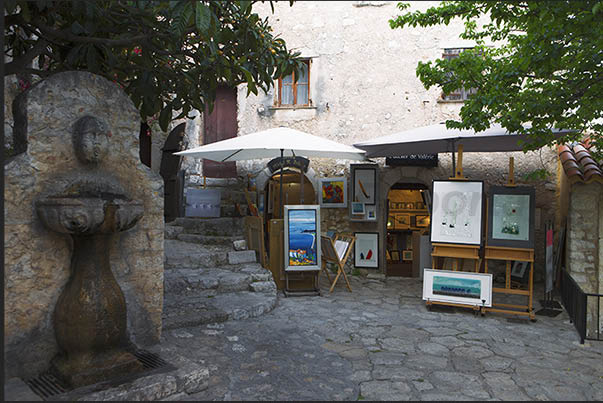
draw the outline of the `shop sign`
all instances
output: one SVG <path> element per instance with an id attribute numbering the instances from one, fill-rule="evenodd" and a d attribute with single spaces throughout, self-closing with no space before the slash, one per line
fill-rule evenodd
<path id="1" fill-rule="evenodd" d="M 434 154 L 415 154 L 405 155 L 393 157 L 386 157 L 386 166 L 415 166 L 434 167 L 438 167 L 438 153 Z"/>
<path id="2" fill-rule="evenodd" d="M 273 173 L 281 168 L 281 166 L 298 168 L 304 172 L 307 172 L 309 165 L 309 160 L 306 158 L 297 156 L 293 157 L 289 156 L 287 157 L 279 157 L 275 158 L 268 162 L 268 167 L 272 174 Z M 282 160 L 282 165 L 280 164 Z"/>

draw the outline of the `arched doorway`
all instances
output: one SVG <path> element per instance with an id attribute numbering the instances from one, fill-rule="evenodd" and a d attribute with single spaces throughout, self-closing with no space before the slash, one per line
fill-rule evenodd
<path id="1" fill-rule="evenodd" d="M 428 267 L 426 261 L 430 255 L 429 235 L 430 225 L 430 196 L 428 188 L 423 183 L 399 182 L 391 186 L 387 195 L 386 212 L 386 276 L 419 277 L 423 267 Z"/>
<path id="2" fill-rule="evenodd" d="M 282 205 L 305 204 L 316 204 L 316 191 L 312 182 L 300 169 L 292 167 L 284 167 L 282 178 Z M 282 218 L 282 209 L 280 203 L 280 187 L 281 181 L 280 169 L 273 173 L 271 177 L 266 182 L 264 190 L 264 204 L 266 213 L 265 216 L 267 220 L 275 218 Z"/>
<path id="3" fill-rule="evenodd" d="M 184 170 L 181 171 L 182 157 L 173 155 L 173 153 L 184 150 L 187 145 L 184 140 L 185 128 L 185 123 L 181 123 L 172 130 L 168 136 L 164 144 L 160 168 L 160 174 L 164 181 L 164 218 L 166 222 L 174 220 L 175 218 L 183 215 L 183 199 L 184 177 Z"/>

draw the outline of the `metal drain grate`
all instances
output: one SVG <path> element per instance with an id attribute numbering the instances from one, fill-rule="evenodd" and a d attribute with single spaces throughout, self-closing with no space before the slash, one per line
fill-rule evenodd
<path id="1" fill-rule="evenodd" d="M 36 394 L 45 400 L 50 397 L 64 393 L 72 390 L 73 389 L 65 385 L 50 372 L 46 372 L 34 378 L 25 379 L 25 382 L 32 390 Z M 158 355 L 145 350 L 138 350 L 132 354 L 143 364 L 144 371 L 138 374 L 143 375 L 148 370 L 157 369 L 169 365 L 166 361 L 159 357 Z"/>
<path id="2" fill-rule="evenodd" d="M 145 350 L 137 350 L 134 354 L 138 360 L 142 363 L 145 369 L 154 369 L 162 367 L 169 364 L 161 358 L 156 354 L 149 352 Z"/>
<path id="3" fill-rule="evenodd" d="M 47 372 L 40 375 L 36 377 L 25 380 L 25 382 L 32 390 L 36 394 L 44 399 L 56 395 L 64 393 L 70 389 L 65 385 L 52 374 Z"/>

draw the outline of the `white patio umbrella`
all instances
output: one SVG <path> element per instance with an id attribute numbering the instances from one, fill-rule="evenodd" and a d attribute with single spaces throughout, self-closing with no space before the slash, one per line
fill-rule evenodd
<path id="1" fill-rule="evenodd" d="M 413 154 L 452 152 L 454 169 L 454 153 L 459 145 L 463 145 L 463 152 L 496 152 L 519 151 L 523 149 L 520 141 L 526 142 L 530 140 L 524 135 L 509 133 L 506 129 L 497 124 L 482 132 L 472 130 L 447 129 L 444 123 L 416 128 L 354 144 L 355 147 L 365 150 L 367 158 L 376 157 L 390 157 Z M 553 128 L 553 133 L 561 134 L 565 132 Z"/>
<path id="2" fill-rule="evenodd" d="M 365 151 L 297 130 L 285 127 L 278 127 L 232 138 L 175 153 L 175 155 L 189 156 L 208 159 L 220 162 L 235 161 L 292 156 L 361 160 L 365 159 Z M 282 167 L 281 165 L 280 188 L 280 200 L 282 206 Z"/>

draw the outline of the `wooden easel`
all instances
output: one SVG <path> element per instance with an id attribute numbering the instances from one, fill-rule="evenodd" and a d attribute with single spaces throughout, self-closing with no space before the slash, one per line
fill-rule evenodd
<path id="1" fill-rule="evenodd" d="M 499 293 L 515 295 L 522 295 L 528 297 L 528 305 L 523 305 L 499 303 L 497 304 L 493 303 L 491 308 L 486 308 L 487 311 L 518 315 L 528 316 L 531 321 L 535 321 L 535 314 L 533 308 L 533 283 L 534 261 L 534 249 L 524 248 L 516 248 L 485 245 L 485 273 L 488 273 L 488 260 L 504 260 L 506 265 L 505 284 L 505 288 L 495 287 L 492 288 L 493 293 Z M 516 261 L 529 262 L 530 266 L 528 290 L 514 289 L 511 286 L 511 261 Z M 509 177 L 506 187 L 515 187 L 514 172 L 514 158 L 510 156 L 509 163 Z M 488 208 L 492 207 L 487 205 Z"/>
<path id="2" fill-rule="evenodd" d="M 474 271 L 479 273 L 480 260 L 479 253 L 480 245 L 448 244 L 432 243 L 433 251 L 431 254 L 432 258 L 432 268 L 436 269 L 438 265 L 436 264 L 439 258 L 453 258 L 453 271 L 462 270 L 461 259 L 469 259 L 474 260 Z M 463 146 L 462 144 L 458 146 L 458 157 L 456 166 L 453 172 L 455 175 L 449 178 L 451 180 L 464 181 L 468 180 L 463 174 L 462 160 L 463 154 Z"/>
<path id="3" fill-rule="evenodd" d="M 331 285 L 329 292 L 332 292 L 339 278 L 343 274 L 348 290 L 352 292 L 351 286 L 345 272 L 344 267 L 356 238 L 352 235 L 341 235 L 337 234 L 334 240 L 326 236 L 321 236 L 321 250 L 322 254 L 321 259 L 322 259 L 321 272 L 325 272 Z M 328 262 L 336 264 L 338 269 L 335 279 L 331 281 L 328 268 L 326 267 Z M 338 252 L 335 246 L 338 240 L 345 242 L 347 245 L 343 251 Z"/>
<path id="4" fill-rule="evenodd" d="M 462 259 L 469 259 L 474 261 L 474 271 L 478 274 L 481 260 L 479 255 L 480 245 L 449 244 L 437 243 L 432 243 L 433 250 L 431 254 L 432 258 L 432 269 L 438 269 L 437 265 L 438 259 L 449 258 L 453 258 L 453 271 L 462 271 Z M 462 160 L 463 154 L 463 145 L 458 145 L 458 156 L 456 165 L 453 169 L 453 176 L 448 179 L 452 180 L 463 181 L 469 180 L 463 174 Z M 430 309 L 431 305 L 443 305 L 468 308 L 473 309 L 476 313 L 480 311 L 484 314 L 482 307 L 478 305 L 474 305 L 431 301 L 427 300 L 426 304 Z"/>

